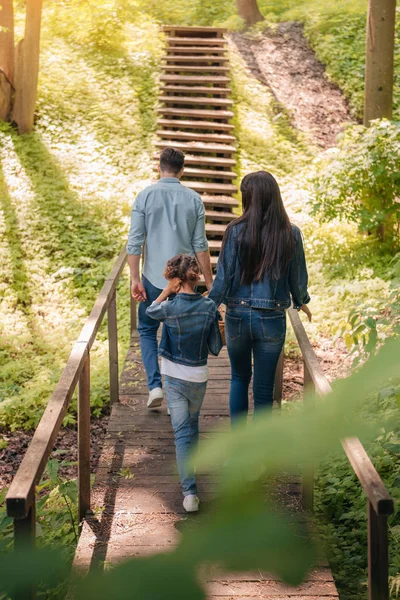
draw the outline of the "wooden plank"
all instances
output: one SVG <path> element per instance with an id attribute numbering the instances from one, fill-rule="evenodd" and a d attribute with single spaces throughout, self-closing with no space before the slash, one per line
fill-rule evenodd
<path id="1" fill-rule="evenodd" d="M 220 27 L 202 26 L 184 26 L 166 25 L 162 25 L 162 31 L 167 32 L 172 31 L 174 32 L 187 33 L 191 35 L 198 32 L 204 34 L 209 34 L 217 36 L 219 34 L 223 34 L 228 32 L 227 28 Z"/>
<path id="2" fill-rule="evenodd" d="M 194 97 L 190 96 L 183 96 L 174 94 L 176 95 L 163 95 L 159 97 L 159 100 L 165 104 L 175 104 L 196 105 L 219 106 L 232 106 L 234 102 L 230 99 L 224 98 Z"/>
<path id="3" fill-rule="evenodd" d="M 162 94 L 174 92 L 175 93 L 188 94 L 188 93 L 200 95 L 212 95 L 223 96 L 227 97 L 231 95 L 231 91 L 230 88 L 220 87 L 205 86 L 193 85 L 192 86 L 186 85 L 172 85 L 163 85 L 161 89 Z"/>
<path id="4" fill-rule="evenodd" d="M 359 439 L 354 437 L 345 439 L 342 443 L 344 449 L 352 467 L 360 482 L 368 499 L 377 515 L 391 515 L 394 511 L 394 502 L 384 485 L 379 475 Z"/>
<path id="5" fill-rule="evenodd" d="M 234 214 L 230 212 L 219 211 L 213 210 L 205 210 L 205 215 L 208 220 L 221 221 L 225 221 L 229 222 L 235 219 L 236 218 Z"/>
<path id="6" fill-rule="evenodd" d="M 211 65 L 209 66 L 177 65 L 165 65 L 161 68 L 164 72 L 187 73 L 206 73 L 210 75 L 214 73 L 218 74 L 227 73 L 230 71 L 230 67 L 224 66 L 215 66 Z"/>
<path id="7" fill-rule="evenodd" d="M 219 85 L 230 84 L 230 78 L 225 76 L 199 75 L 181 75 L 161 74 L 160 79 L 161 82 L 172 83 L 179 83 L 190 84 L 190 83 L 199 85 L 209 83 L 207 84 Z"/>
<path id="8" fill-rule="evenodd" d="M 226 196 L 219 196 L 201 195 L 204 205 L 208 208 L 219 207 L 230 208 L 228 207 L 234 208 L 239 206 L 239 202 L 237 199 Z M 219 250 L 220 247 L 213 248 Z"/>
<path id="9" fill-rule="evenodd" d="M 200 155 L 192 155 L 186 154 L 185 159 L 185 165 L 189 164 L 202 165 L 208 165 L 217 166 L 232 167 L 236 165 L 236 160 L 234 159 L 222 157 L 216 157 Z M 155 153 L 153 157 L 157 161 L 159 158 L 159 154 Z"/>
<path id="10" fill-rule="evenodd" d="M 205 142 L 226 143 L 230 143 L 234 142 L 236 138 L 234 136 L 226 134 L 210 133 L 200 133 L 186 132 L 170 130 L 159 130 L 155 133 L 161 138 L 188 141 L 192 142 L 194 141 Z M 213 171 L 212 174 L 217 173 L 217 171 Z M 238 175 L 232 174 L 236 177 Z"/>
<path id="11" fill-rule="evenodd" d="M 231 119 L 235 114 L 231 111 L 226 110 L 192 109 L 188 109 L 184 108 L 184 115 L 186 116 L 209 119 L 227 120 Z M 157 112 L 164 115 L 175 116 L 182 117 L 182 109 L 176 108 L 162 107 L 157 108 Z"/>
<path id="12" fill-rule="evenodd" d="M 194 44 L 197 46 L 211 46 L 209 45 L 221 47 L 227 46 L 227 41 L 224 39 L 212 38 L 190 37 L 191 38 L 179 37 L 174 36 L 172 37 L 167 37 L 166 40 L 170 46 L 180 45 L 185 46 L 189 45 L 190 47 Z"/>
<path id="13" fill-rule="evenodd" d="M 90 461 L 90 355 L 88 354 L 79 380 L 78 399 L 78 510 L 79 522 L 81 523 L 90 507 L 91 483 L 90 478 L 91 474 Z"/>
<path id="14" fill-rule="evenodd" d="M 203 192 L 220 193 L 225 195 L 232 194 L 237 192 L 237 186 L 230 184 L 212 183 L 197 181 L 192 181 L 182 180 L 182 184 L 200 193 Z"/>
<path id="15" fill-rule="evenodd" d="M 223 144 L 209 143 L 197 141 L 190 142 L 174 140 L 161 140 L 157 141 L 155 145 L 160 148 L 166 148 L 171 147 L 178 148 L 184 151 L 219 154 L 226 154 L 230 155 L 236 152 L 236 148 L 234 146 Z"/>
<path id="16" fill-rule="evenodd" d="M 163 60 L 167 63 L 181 63 L 185 64 L 190 63 L 196 63 L 196 64 L 204 62 L 211 63 L 228 63 L 229 59 L 225 56 L 207 55 L 193 55 L 195 56 L 187 55 L 172 54 L 168 54 L 163 56 Z M 160 68 L 164 68 L 164 64 L 163 66 Z"/>
<path id="17" fill-rule="evenodd" d="M 389 600 L 389 567 L 388 544 L 388 535 L 387 516 L 377 514 L 371 502 L 368 501 L 368 600 Z"/>
<path id="18" fill-rule="evenodd" d="M 119 395 L 119 384 L 118 361 L 118 335 L 117 318 L 116 295 L 115 291 L 108 308 L 108 331 L 109 353 L 109 369 L 110 391 L 110 403 L 112 404 L 118 401 Z"/>
<path id="19" fill-rule="evenodd" d="M 213 224 L 206 223 L 206 234 L 221 234 L 221 235 L 225 232 L 226 226 L 227 225 Z"/>
<path id="20" fill-rule="evenodd" d="M 188 45 L 184 45 L 180 47 L 174 46 L 168 46 L 166 50 L 168 55 L 176 53 L 187 54 L 208 54 L 212 53 L 217 54 L 226 54 L 226 48 L 222 45 L 216 46 L 210 45 L 198 46 Z"/>
<path id="21" fill-rule="evenodd" d="M 203 120 L 170 119 L 165 119 L 161 118 L 157 120 L 157 125 L 170 128 L 176 127 L 180 130 L 185 129 L 196 129 L 218 131 L 231 131 L 234 129 L 234 125 L 227 123 L 216 122 Z"/>

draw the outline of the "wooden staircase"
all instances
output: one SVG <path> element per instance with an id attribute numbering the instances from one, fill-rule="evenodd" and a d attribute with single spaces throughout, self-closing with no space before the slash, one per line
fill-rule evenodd
<path id="1" fill-rule="evenodd" d="M 162 66 L 160 103 L 156 146 L 159 150 L 171 146 L 182 150 L 186 155 L 186 166 L 182 183 L 201 194 L 206 210 L 206 231 L 209 242 L 213 265 L 216 265 L 224 232 L 228 223 L 235 218 L 233 210 L 239 203 L 233 196 L 238 192 L 233 180 L 238 176 L 234 171 L 236 163 L 234 127 L 230 122 L 233 116 L 229 74 L 229 60 L 226 54 L 225 30 L 219 28 L 163 26 L 163 30 L 166 35 L 166 52 Z M 155 169 L 159 158 L 158 152 L 155 156 Z"/>

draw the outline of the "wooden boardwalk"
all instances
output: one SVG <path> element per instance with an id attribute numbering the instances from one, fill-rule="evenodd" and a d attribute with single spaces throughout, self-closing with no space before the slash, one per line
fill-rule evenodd
<path id="1" fill-rule="evenodd" d="M 95 512 L 84 524 L 75 559 L 75 566 L 84 572 L 103 564 L 114 563 L 133 557 L 168 551 L 178 542 L 180 521 L 189 517 L 182 508 L 182 496 L 175 466 L 175 452 L 172 429 L 165 402 L 161 409 L 149 411 L 146 406 L 148 393 L 136 335 L 127 357 L 121 378 L 119 403 L 113 406 L 109 423 L 108 434 L 100 460 L 92 496 L 92 506 Z M 269 599 L 314 600 L 321 598 L 332 600 L 338 597 L 330 570 L 325 566 L 310 573 L 305 583 L 298 588 L 289 588 L 280 584 L 275 578 L 263 573 L 245 574 L 227 574 L 211 576 L 207 579 L 208 598 L 215 600 L 241 600 Z M 228 425 L 229 362 L 225 347 L 218 358 L 210 358 L 210 378 L 200 419 L 201 441 L 215 435 L 223 435 Z M 199 477 L 199 496 L 203 507 L 216 496 L 216 479 Z M 292 486 L 291 493 L 299 494 L 298 486 Z"/>

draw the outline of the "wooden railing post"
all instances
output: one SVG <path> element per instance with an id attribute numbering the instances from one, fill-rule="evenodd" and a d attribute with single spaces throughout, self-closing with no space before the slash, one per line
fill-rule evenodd
<path id="1" fill-rule="evenodd" d="M 368 596 L 368 600 L 389 600 L 389 587 L 388 580 L 389 576 L 388 555 L 388 540 L 387 515 L 378 515 L 370 501 L 368 501 Z"/>
<path id="2" fill-rule="evenodd" d="M 278 404 L 279 408 L 281 407 L 283 391 L 283 378 L 284 356 L 284 348 L 283 348 L 279 358 L 275 376 L 274 389 L 274 402 Z"/>
<path id="3" fill-rule="evenodd" d="M 78 506 L 79 522 L 81 523 L 90 507 L 90 356 L 88 352 L 79 380 L 78 397 Z"/>
<path id="4" fill-rule="evenodd" d="M 119 384 L 118 361 L 118 339 L 117 318 L 116 295 L 115 290 L 108 308 L 108 330 L 109 352 L 109 369 L 110 391 L 110 403 L 112 404 L 118 401 L 119 397 Z"/>
<path id="5" fill-rule="evenodd" d="M 135 300 L 133 299 L 131 291 L 131 284 L 130 287 L 130 291 L 129 289 L 130 299 L 130 323 L 131 337 L 137 329 L 137 304 Z"/>
<path id="6" fill-rule="evenodd" d="M 302 480 L 302 502 L 305 509 L 312 511 L 314 502 L 314 468 L 311 464 L 303 469 Z M 307 412 L 311 412 L 313 408 L 314 403 L 313 399 L 309 397 L 310 392 L 315 394 L 315 386 L 305 362 L 303 362 L 304 370 L 304 410 Z"/>
<path id="7" fill-rule="evenodd" d="M 22 519 L 14 519 L 14 551 L 17 553 L 29 548 L 34 549 L 36 545 L 36 509 L 35 496 L 34 493 L 31 507 L 26 517 Z M 36 589 L 32 584 L 18 590 L 12 600 L 35 600 L 36 596 Z"/>

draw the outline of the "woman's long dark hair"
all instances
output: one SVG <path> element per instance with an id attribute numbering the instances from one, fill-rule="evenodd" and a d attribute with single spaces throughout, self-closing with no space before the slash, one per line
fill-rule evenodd
<path id="1" fill-rule="evenodd" d="M 286 271 L 294 250 L 294 238 L 290 221 L 283 204 L 278 184 L 273 176 L 265 171 L 259 171 L 245 176 L 241 183 L 243 210 L 242 216 L 233 222 L 231 226 L 235 226 L 242 222 L 243 226 L 240 228 L 238 254 L 242 284 L 249 285 L 253 282 L 262 280 L 266 276 L 276 280 Z"/>

